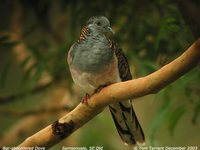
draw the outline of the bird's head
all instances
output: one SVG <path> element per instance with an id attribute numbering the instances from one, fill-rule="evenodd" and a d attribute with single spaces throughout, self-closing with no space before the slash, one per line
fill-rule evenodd
<path id="1" fill-rule="evenodd" d="M 114 33 L 111 27 L 110 28 L 110 23 L 108 19 L 106 17 L 102 16 L 97 16 L 99 17 L 92 17 L 88 20 L 86 24 L 88 28 L 95 32 L 102 33 L 110 33 L 110 31 L 113 35 Z"/>

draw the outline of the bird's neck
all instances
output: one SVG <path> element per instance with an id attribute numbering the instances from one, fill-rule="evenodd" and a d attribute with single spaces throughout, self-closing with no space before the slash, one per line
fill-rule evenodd
<path id="1" fill-rule="evenodd" d="M 90 35 L 91 31 L 87 26 L 84 26 L 81 31 L 80 36 L 78 42 L 82 42 L 83 41 Z"/>
<path id="2" fill-rule="evenodd" d="M 106 39 L 105 35 L 102 33 L 96 32 L 86 26 L 84 26 L 81 31 L 80 36 L 78 40 L 79 43 L 83 41 L 87 41 L 89 39 L 93 40 L 98 39 L 98 41 L 101 36 L 101 39 Z"/>

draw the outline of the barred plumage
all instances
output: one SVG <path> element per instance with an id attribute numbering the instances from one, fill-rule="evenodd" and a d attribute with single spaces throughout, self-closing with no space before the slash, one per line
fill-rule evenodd
<path id="1" fill-rule="evenodd" d="M 78 85 L 88 94 L 91 96 L 98 88 L 108 84 L 116 83 L 117 82 L 131 80 L 132 78 L 130 71 L 128 62 L 122 50 L 117 45 L 117 44 L 107 38 L 104 34 L 106 32 L 112 32 L 110 27 L 110 23 L 106 17 L 101 16 L 99 17 L 93 17 L 89 19 L 89 20 L 83 28 L 80 35 L 78 42 L 72 45 L 68 53 L 68 61 L 73 80 Z M 143 143 L 145 139 L 144 134 L 134 111 L 130 100 L 129 100 L 109 105 L 109 108 L 113 118 L 116 127 L 119 134 L 121 138 L 126 144 L 131 145 L 135 145 L 141 143 Z"/>
<path id="2" fill-rule="evenodd" d="M 86 26 L 84 26 L 81 31 L 80 36 L 78 42 L 80 42 L 86 39 L 87 36 L 89 35 L 90 31 L 88 27 Z"/>

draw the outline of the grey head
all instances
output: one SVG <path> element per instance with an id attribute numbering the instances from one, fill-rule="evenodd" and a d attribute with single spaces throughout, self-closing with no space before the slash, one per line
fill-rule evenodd
<path id="1" fill-rule="evenodd" d="M 100 33 L 110 33 L 108 32 L 114 33 L 111 27 L 110 28 L 110 23 L 108 19 L 106 17 L 102 16 L 94 16 L 96 17 L 92 17 L 87 21 L 86 26 L 92 31 Z"/>

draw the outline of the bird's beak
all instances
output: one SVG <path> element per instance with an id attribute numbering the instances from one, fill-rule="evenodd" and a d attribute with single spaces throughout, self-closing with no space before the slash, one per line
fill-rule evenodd
<path id="1" fill-rule="evenodd" d="M 112 33 L 113 35 L 114 33 L 114 32 L 111 27 L 108 27 L 108 31 Z"/>

